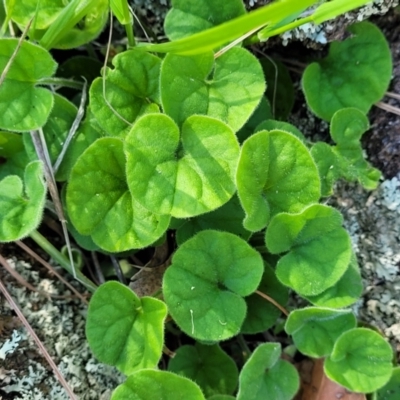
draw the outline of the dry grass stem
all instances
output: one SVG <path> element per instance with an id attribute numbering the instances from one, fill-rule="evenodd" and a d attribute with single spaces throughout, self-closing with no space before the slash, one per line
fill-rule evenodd
<path id="1" fill-rule="evenodd" d="M 31 326 L 24 316 L 16 303 L 8 292 L 6 288 L 0 280 L 0 291 L 2 292 L 6 299 L 14 310 L 18 317 L 24 325 L 34 340 L 36 344 L 47 361 L 53 370 L 55 375 L 62 385 L 66 391 L 71 400 L 77 400 L 77 398 L 68 384 L 64 377 L 59 370 L 43 344 L 40 340 Z"/>
<path id="2" fill-rule="evenodd" d="M 0 87 L 4 81 L 9 70 L 17 55 L 19 50 L 22 45 L 22 43 L 29 30 L 33 20 L 33 18 L 31 18 L 24 30 L 13 53 L 7 63 L 5 67 L 0 76 Z"/>
<path id="3" fill-rule="evenodd" d="M 32 257 L 45 267 L 49 272 L 53 274 L 64 284 L 71 290 L 71 292 L 75 294 L 75 296 L 79 298 L 83 303 L 87 305 L 88 303 L 84 296 L 80 293 L 68 282 L 47 262 L 42 258 L 35 252 L 22 242 L 20 241 L 15 241 L 16 244 Z"/>
<path id="4" fill-rule="evenodd" d="M 388 112 L 390 112 L 397 115 L 400 115 L 400 108 L 396 107 L 380 101 L 381 102 L 375 103 L 376 104 L 374 105 Z"/>
<path id="5" fill-rule="evenodd" d="M 276 307 L 287 317 L 289 314 L 289 312 L 283 307 L 273 299 L 269 296 L 265 294 L 258 290 L 256 290 L 255 293 L 256 293 L 265 299 Z"/>

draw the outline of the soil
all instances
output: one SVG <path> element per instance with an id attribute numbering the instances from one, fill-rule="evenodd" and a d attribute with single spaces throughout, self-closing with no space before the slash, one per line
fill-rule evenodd
<path id="1" fill-rule="evenodd" d="M 369 161 L 383 172 L 383 179 L 378 189 L 371 192 L 365 191 L 357 184 L 339 183 L 330 202 L 343 213 L 346 227 L 350 233 L 362 272 L 365 290 L 362 298 L 353 308 L 360 320 L 375 326 L 384 333 L 400 357 L 400 301 L 396 299 L 400 287 L 400 117 L 377 107 L 373 107 L 370 113 L 371 129 L 364 135 L 363 142 Z M 48 298 L 37 292 L 31 291 L 17 283 L 4 269 L 0 268 L 0 278 L 18 304 L 73 389 L 80 399 L 108 399 L 111 392 L 123 379 L 116 370 L 98 363 L 91 354 L 85 340 L 84 325 L 86 306 L 75 298 Z M 2 296 L 0 306 L 0 400 L 39 399 L 68 399 L 66 395 L 34 343 Z M 44 268 L 14 244 L 1 244 L 0 253 L 19 274 L 36 288 L 60 296 L 72 295 L 60 282 L 46 272 Z M 393 54 L 394 69 L 389 91 L 400 95 L 400 12 L 393 9 L 384 16 L 371 18 L 382 29 L 388 40 Z M 327 126 L 309 115 L 300 96 L 297 101 L 299 105 L 297 119 L 310 134 L 325 135 Z M 306 58 L 312 53 L 297 42 L 295 50 Z M 400 101 L 385 96 L 384 102 L 400 108 Z M 63 270 L 57 269 L 69 281 L 74 282 Z M 1 358 L 3 349 L 8 349 L 7 357 Z M 30 244 L 40 254 L 45 257 L 41 250 Z M 155 13 L 154 19 L 160 19 Z"/>
<path id="2" fill-rule="evenodd" d="M 371 130 L 365 136 L 363 140 L 363 144 L 367 150 L 368 158 L 372 164 L 378 168 L 383 172 L 385 178 L 390 179 L 398 175 L 400 171 L 400 115 L 391 113 L 374 106 L 370 113 Z M 391 49 L 393 60 L 393 78 L 389 87 L 388 91 L 394 93 L 400 94 L 400 11 L 395 12 L 394 10 L 382 18 L 374 18 L 371 20 L 378 25 L 385 35 L 389 43 Z M 400 101 L 386 96 L 383 101 L 400 109 Z"/>

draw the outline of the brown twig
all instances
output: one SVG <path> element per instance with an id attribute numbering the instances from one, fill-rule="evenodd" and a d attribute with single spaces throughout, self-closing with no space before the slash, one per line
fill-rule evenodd
<path id="1" fill-rule="evenodd" d="M 289 314 L 289 312 L 283 307 L 273 299 L 269 296 L 258 290 L 256 290 L 255 293 L 256 293 L 265 299 L 276 307 L 286 316 L 290 315 Z"/>
<path id="2" fill-rule="evenodd" d="M 23 314 L 18 306 L 9 293 L 6 288 L 0 280 L 0 290 L 4 295 L 6 299 L 9 303 L 36 343 L 36 344 L 51 367 L 54 373 L 66 391 L 71 400 L 77 400 L 77 398 L 68 384 L 64 377 L 59 370 L 43 344 L 40 340 L 31 326 Z"/>
<path id="3" fill-rule="evenodd" d="M 84 298 L 82 294 L 80 293 L 68 282 L 47 262 L 42 258 L 35 252 L 22 242 L 20 241 L 15 241 L 15 243 L 27 253 L 35 259 L 54 275 L 72 291 L 83 303 L 87 305 L 88 301 Z"/>

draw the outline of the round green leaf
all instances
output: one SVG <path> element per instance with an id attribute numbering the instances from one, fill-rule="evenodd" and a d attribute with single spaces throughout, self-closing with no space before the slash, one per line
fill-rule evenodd
<path id="1" fill-rule="evenodd" d="M 374 331 L 363 328 L 355 328 L 344 333 L 339 337 L 335 344 L 331 355 L 325 360 L 324 369 L 326 374 L 329 378 L 352 391 L 364 393 L 373 392 L 385 385 L 390 379 L 392 372 L 392 364 L 393 352 L 391 347 L 388 343 L 381 335 Z"/>
<path id="2" fill-rule="evenodd" d="M 381 175 L 380 171 L 374 168 L 365 160 L 360 141 L 362 136 L 369 128 L 369 121 L 365 115 L 355 108 L 348 108 L 337 111 L 333 116 L 331 121 L 330 132 L 332 138 L 337 144 L 333 149 L 334 153 L 336 154 L 341 174 L 344 178 L 350 181 L 354 181 L 358 180 L 364 187 L 371 190 L 377 187 Z"/>
<path id="3" fill-rule="evenodd" d="M 302 353 L 313 358 L 319 358 L 327 356 L 331 353 L 336 339 L 344 332 L 356 327 L 357 322 L 353 313 L 349 310 L 336 310 L 325 308 L 310 307 L 292 311 L 287 320 L 285 326 L 285 331 L 292 336 L 297 349 Z"/>
<path id="4" fill-rule="evenodd" d="M 76 48 L 96 38 L 104 27 L 108 18 L 108 0 L 102 0 L 90 3 L 86 2 L 57 0 L 27 0 L 19 1 L 16 6 L 15 1 L 7 0 L 8 15 L 20 26 L 26 27 L 30 21 L 34 18 L 33 28 L 29 30 L 30 39 L 40 39 L 45 38 L 45 40 L 41 40 L 40 44 L 47 49 L 52 48 Z M 72 4 L 73 8 L 67 7 L 68 3 Z"/>
<path id="5" fill-rule="evenodd" d="M 316 296 L 306 296 L 307 300 L 314 305 L 322 307 L 339 308 L 348 307 L 357 301 L 360 297 L 363 290 L 363 286 L 361 276 L 356 257 L 353 252 L 351 257 L 349 267 L 337 283 Z"/>
<path id="6" fill-rule="evenodd" d="M 194 114 L 203 114 L 220 119 L 229 125 L 236 132 L 245 124 L 259 103 L 265 91 L 265 81 L 261 67 L 257 59 L 245 49 L 234 47 L 215 60 L 212 52 L 202 54 L 194 56 L 182 56 L 170 53 L 165 58 L 162 63 L 160 80 L 162 105 L 165 112 L 180 126 L 189 117 Z"/>
<path id="7" fill-rule="evenodd" d="M 256 400 L 263 399 L 286 400 L 292 400 L 299 388 L 299 377 L 295 367 L 288 362 L 280 359 L 281 349 L 279 343 L 265 343 L 258 346 L 244 365 L 239 378 L 239 391 L 237 395 L 237 400 Z"/>
<path id="8" fill-rule="evenodd" d="M 186 345 L 179 348 L 176 352 L 175 356 L 171 358 L 168 365 L 168 369 L 172 372 L 188 377 L 197 383 L 207 397 L 216 394 L 232 394 L 236 388 L 239 374 L 235 362 L 217 345 L 210 346 L 197 343 L 194 346 Z"/>
<path id="9" fill-rule="evenodd" d="M 115 68 L 112 70 L 108 68 L 105 73 L 105 94 L 106 102 L 103 96 L 103 78 L 98 78 L 93 81 L 89 92 L 91 109 L 102 128 L 111 136 L 125 137 L 130 129 L 133 122 L 140 116 L 147 113 L 154 113 L 159 111 L 157 103 L 159 103 L 159 75 L 161 60 L 157 57 L 144 52 L 132 50 L 121 53 L 116 56 L 112 62 Z"/>
<path id="10" fill-rule="evenodd" d="M 280 212 L 298 212 L 308 205 L 317 202 L 320 196 L 320 182 L 317 168 L 308 150 L 300 140 L 291 134 L 283 131 L 274 130 L 269 132 L 265 131 L 258 132 L 246 140 L 242 147 L 237 170 L 236 180 L 239 199 L 246 213 L 244 224 L 245 228 L 251 231 L 258 231 L 264 228 L 272 216 Z"/>
<path id="11" fill-rule="evenodd" d="M 31 19 L 35 17 L 34 25 L 35 29 L 41 30 L 45 29 L 53 23 L 66 4 L 63 0 L 42 0 L 39 2 L 36 0 L 26 0 L 19 2 L 17 7 L 14 0 L 5 0 L 8 11 L 11 15 L 11 19 L 18 24 L 24 26 L 28 25 Z"/>
<path id="12" fill-rule="evenodd" d="M 236 137 L 230 128 L 222 122 L 206 116 L 192 116 L 183 124 L 181 132 L 171 118 L 162 114 L 150 114 L 139 119 L 128 134 L 125 143 L 125 151 L 127 162 L 127 174 L 129 187 L 134 198 L 144 207 L 157 214 L 170 214 L 175 217 L 182 218 L 198 215 L 215 209 L 228 201 L 235 191 L 234 178 L 239 151 L 239 147 Z"/>
<path id="13" fill-rule="evenodd" d="M 96 2 L 92 2 L 92 6 L 90 10 L 77 25 L 71 28 L 51 46 L 58 49 L 73 49 L 90 42 L 98 37 L 105 27 L 109 20 L 109 16 L 108 12 L 109 8 L 109 0 L 97 0 Z"/>
<path id="14" fill-rule="evenodd" d="M 41 47 L 27 41 L 23 41 L 14 60 L 13 61 L 0 87 L 0 128 L 9 130 L 22 132 L 37 129 L 44 125 L 49 115 L 53 105 L 53 95 L 49 90 L 35 86 L 40 79 L 49 77 L 53 75 L 57 65 L 48 52 Z M 12 56 L 18 43 L 19 39 L 7 38 L 5 39 L 0 39 L 0 71 L 3 71 Z"/>
<path id="15" fill-rule="evenodd" d="M 221 207 L 212 212 L 203 214 L 197 217 L 186 220 L 180 220 L 182 224 L 177 227 L 176 238 L 178 245 L 180 245 L 198 232 L 205 229 L 214 229 L 233 233 L 242 238 L 248 240 L 250 236 L 250 232 L 244 229 L 242 222 L 244 217 L 244 213 L 237 196 L 233 196 L 230 200 Z"/>
<path id="16" fill-rule="evenodd" d="M 68 214 L 77 231 L 84 235 L 91 235 L 94 242 L 104 250 L 112 252 L 119 252 L 135 248 L 141 248 L 150 245 L 164 233 L 168 226 L 170 217 L 156 215 L 146 210 L 132 198 L 127 186 L 125 172 L 125 157 L 123 151 L 123 142 L 116 138 L 101 138 L 94 142 L 79 158 L 71 172 L 66 197 Z"/>
<path id="17" fill-rule="evenodd" d="M 26 236 L 38 226 L 42 218 L 46 194 L 46 185 L 43 178 L 43 165 L 41 161 L 33 161 L 26 166 L 23 181 L 17 175 L 9 175 L 0 181 L 0 208 L 1 212 L 0 219 L 0 241 L 6 242 L 19 240 Z"/>
<path id="18" fill-rule="evenodd" d="M 118 386 L 112 395 L 111 400 L 153 400 L 157 399 L 168 400 L 206 400 L 199 387 L 193 382 L 187 378 L 179 376 L 173 373 L 167 371 L 149 370 L 144 369 L 131 374 L 124 383 Z"/>
<path id="19" fill-rule="evenodd" d="M 97 37 L 106 24 L 108 17 L 109 2 L 107 0 L 89 1 L 84 2 L 77 0 L 73 0 L 66 3 L 64 1 L 64 7 L 54 20 L 49 26 L 45 32 L 41 30 L 37 31 L 31 30 L 35 38 L 40 40 L 40 45 L 47 49 L 55 48 L 64 49 L 75 48 L 89 42 Z"/>
<path id="20" fill-rule="evenodd" d="M 246 315 L 246 303 L 242 297 L 250 295 L 258 287 L 263 271 L 263 264 L 261 256 L 242 239 L 230 233 L 206 230 L 199 233 L 179 247 L 173 257 L 171 265 L 164 274 L 163 287 L 164 298 L 172 317 L 182 330 L 189 335 L 197 339 L 207 341 L 221 341 L 236 335 L 239 331 Z"/>
<path id="21" fill-rule="evenodd" d="M 328 206 L 316 204 L 304 209 L 300 214 L 292 214 L 282 213 L 275 216 L 271 221 L 266 231 L 266 245 L 271 254 L 287 253 L 278 261 L 276 272 L 278 279 L 285 285 L 290 287 L 301 295 L 308 296 L 318 295 L 336 283 L 343 276 L 349 265 L 352 252 L 350 238 L 346 230 L 341 227 L 342 217 L 338 211 Z"/>
<path id="22" fill-rule="evenodd" d="M 173 6 L 168 13 L 164 22 L 164 27 L 166 34 L 170 40 L 176 40 L 202 31 L 230 20 L 246 13 L 244 5 L 241 0 L 232 0 L 225 2 L 216 2 L 212 0 L 174 0 L 172 3 Z"/>
<path id="23" fill-rule="evenodd" d="M 309 65 L 303 75 L 302 83 L 307 102 L 314 113 L 323 119 L 329 121 L 335 112 L 345 107 L 355 107 L 366 114 L 374 103 L 381 99 L 388 87 L 391 78 L 392 68 L 391 53 L 387 42 L 380 29 L 371 23 L 365 21 L 351 26 L 347 29 L 353 35 L 348 39 L 342 42 L 333 42 L 330 47 L 329 55 L 320 61 Z"/>
<path id="24" fill-rule="evenodd" d="M 281 313 L 277 307 L 264 299 L 259 294 L 255 293 L 247 297 L 246 300 L 248 311 L 244 322 L 241 329 L 241 333 L 249 334 L 253 334 L 266 331 L 274 325 Z M 285 306 L 288 300 L 288 289 L 280 283 L 276 277 L 273 269 L 269 265 L 265 264 L 265 268 L 263 276 L 258 289 L 262 293 L 266 294 L 283 306 Z"/>
<path id="25" fill-rule="evenodd" d="M 155 368 L 162 354 L 164 335 L 164 321 L 167 315 L 167 309 L 164 303 L 157 299 L 149 297 L 140 298 L 129 288 L 117 282 L 109 281 L 98 288 L 92 297 L 89 306 L 86 324 L 86 334 L 90 347 L 94 354 L 101 362 L 115 366 L 122 372 L 127 375 L 144 368 Z"/>
<path id="26" fill-rule="evenodd" d="M 392 371 L 392 375 L 389 382 L 377 392 L 377 400 L 398 400 L 400 397 L 400 367 L 395 367 Z"/>

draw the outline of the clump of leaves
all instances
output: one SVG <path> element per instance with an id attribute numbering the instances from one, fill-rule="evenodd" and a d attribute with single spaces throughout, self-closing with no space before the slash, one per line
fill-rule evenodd
<path id="1" fill-rule="evenodd" d="M 333 145 L 321 142 L 311 144 L 297 128 L 284 121 L 290 113 L 294 98 L 289 75 L 284 66 L 265 59 L 259 60 L 242 46 L 220 47 L 265 24 L 269 25 L 248 40 L 260 40 L 311 20 L 318 23 L 365 2 L 335 0 L 321 5 L 305 17 L 301 13 L 316 1 L 280 1 L 247 14 L 241 0 L 231 1 L 217 7 L 212 0 L 190 1 L 174 0 L 164 26 L 170 43 L 136 46 L 126 1 L 110 1 L 113 11 L 126 30 L 131 48 L 116 55 L 100 77 L 91 80 L 86 116 L 74 135 L 68 134 L 78 109 L 67 99 L 42 86 L 62 82 L 74 88 L 77 82 L 54 77 L 56 64 L 47 49 L 75 47 L 91 40 L 101 31 L 108 13 L 106 3 L 72 1 L 53 8 L 27 1 L 22 9 L 13 8 L 13 2 L 6 2 L 7 20 L 26 28 L 34 15 L 36 24 L 27 31 L 30 41 L 0 38 L 0 111 L 0 178 L 0 241 L 13 241 L 30 234 L 39 224 L 45 208 L 46 187 L 42 172 L 51 170 L 62 191 L 61 198 L 71 234 L 84 249 L 127 254 L 152 246 L 156 253 L 135 285 L 147 278 L 155 292 L 137 294 L 121 282 L 108 281 L 95 290 L 89 306 L 86 328 L 88 341 L 96 357 L 127 375 L 127 380 L 114 391 L 111 399 L 233 399 L 293 399 L 300 387 L 299 372 L 282 354 L 290 351 L 277 342 L 260 343 L 261 334 L 270 328 L 274 335 L 289 335 L 297 351 L 310 358 L 323 358 L 326 376 L 351 391 L 376 394 L 380 400 L 398 384 L 398 371 L 391 366 L 392 350 L 383 337 L 371 330 L 357 327 L 355 315 L 347 308 L 359 299 L 362 289 L 360 271 L 339 211 L 320 203 L 339 178 L 358 182 L 370 190 L 376 187 L 381 174 L 365 161 L 359 139 L 368 128 L 367 111 L 385 92 L 390 79 L 391 61 L 387 44 L 380 30 L 366 21 L 349 27 L 353 37 L 331 45 L 328 57 L 308 66 L 301 81 L 308 105 L 316 115 L 328 121 Z M 312 306 L 286 312 L 289 289 L 306 299 Z M 157 370 L 170 334 L 177 337 L 166 371 Z M 32 130 L 38 130 L 49 154 L 44 156 L 38 153 Z M 245 342 L 249 333 L 261 344 L 252 348 Z"/>

